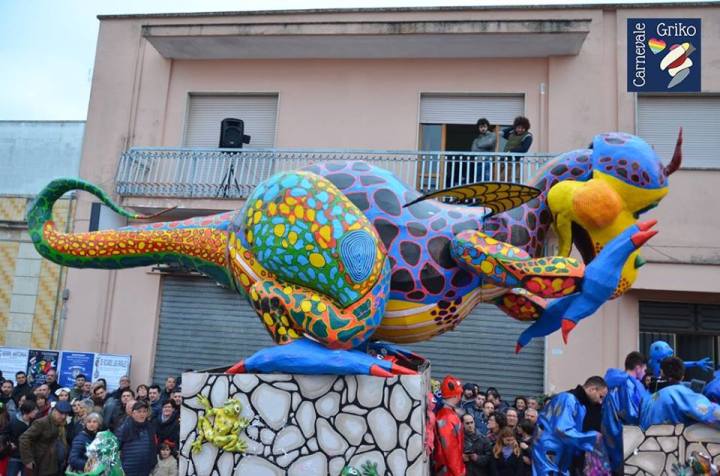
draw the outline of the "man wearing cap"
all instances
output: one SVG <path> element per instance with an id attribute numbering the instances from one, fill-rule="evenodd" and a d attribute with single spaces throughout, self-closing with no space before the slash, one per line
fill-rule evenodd
<path id="1" fill-rule="evenodd" d="M 67 452 L 67 447 L 65 435 L 65 427 L 68 417 L 72 412 L 71 405 L 66 401 L 58 401 L 48 416 L 35 420 L 32 424 L 19 438 L 19 445 L 20 455 L 26 474 L 37 476 L 54 476 L 61 473 L 63 468 L 60 466 L 64 463 Z"/>
<path id="2" fill-rule="evenodd" d="M 435 475 L 440 476 L 465 476 L 465 465 L 463 460 L 464 438 L 464 432 L 458 414 L 458 406 L 463 393 L 461 381 L 448 374 L 443 381 L 440 389 L 443 400 L 443 406 L 437 414 L 435 450 Z"/>

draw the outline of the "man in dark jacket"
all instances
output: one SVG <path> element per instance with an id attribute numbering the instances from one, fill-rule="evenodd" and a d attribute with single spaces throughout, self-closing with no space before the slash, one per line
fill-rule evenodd
<path id="1" fill-rule="evenodd" d="M 59 401 L 49 415 L 34 421 L 30 427 L 20 436 L 19 441 L 20 455 L 27 474 L 38 476 L 56 476 L 62 473 L 64 463 L 67 453 L 67 445 L 65 437 L 65 426 L 68 415 L 73 411 L 70 405 L 67 401 Z"/>
<path id="2" fill-rule="evenodd" d="M 13 448 L 8 465 L 8 476 L 16 476 L 22 472 L 23 465 L 21 459 L 19 447 L 19 440 L 21 435 L 28 429 L 36 414 L 37 408 L 34 402 L 30 401 L 26 401 L 21 406 L 16 415 L 14 415 L 9 423 L 8 428 L 10 442 Z"/>
<path id="3" fill-rule="evenodd" d="M 116 433 L 119 441 L 122 466 L 126 476 L 148 476 L 156 464 L 156 434 L 154 423 L 148 421 L 149 412 L 148 403 L 139 400 L 133 405 L 131 415 L 121 426 Z"/>
<path id="4" fill-rule="evenodd" d="M 161 391 L 159 385 L 151 385 L 148 390 L 148 396 L 150 407 L 151 412 L 150 419 L 155 420 L 159 417 L 161 410 L 162 403 L 161 396 Z"/>
<path id="5" fill-rule="evenodd" d="M 61 388 L 57 380 L 57 373 L 56 369 L 52 368 L 47 371 L 45 383 L 49 386 L 49 394 L 54 395 L 57 389 Z"/>
<path id="6" fill-rule="evenodd" d="M 33 396 L 33 391 L 32 387 L 28 384 L 27 379 L 27 375 L 24 371 L 20 371 L 16 373 L 16 384 L 13 390 L 12 396 L 16 403 L 18 403 L 21 395 L 25 395 L 27 397 Z"/>
<path id="7" fill-rule="evenodd" d="M 466 413 L 462 418 L 464 433 L 464 442 L 463 459 L 465 463 L 466 476 L 487 476 L 491 475 L 492 444 L 488 438 L 478 433 L 475 426 L 474 418 L 470 414 Z"/>
<path id="8" fill-rule="evenodd" d="M 163 403 L 168 400 L 172 398 L 172 394 L 177 388 L 176 377 L 170 376 L 166 378 L 165 387 L 160 396 L 160 399 Z"/>

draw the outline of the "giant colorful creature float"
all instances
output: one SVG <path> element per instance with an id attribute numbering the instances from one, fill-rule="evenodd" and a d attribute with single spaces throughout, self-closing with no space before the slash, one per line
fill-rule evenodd
<path id="1" fill-rule="evenodd" d="M 668 191 L 668 177 L 681 165 L 681 134 L 671 162 L 665 167 L 649 145 L 637 137 L 622 133 L 596 135 L 590 148 L 564 153 L 546 164 L 527 186 L 501 183 L 477 183 L 422 196 L 386 171 L 363 162 L 319 163 L 300 171 L 279 173 L 257 186 L 241 210 L 179 221 L 129 226 L 115 230 L 66 234 L 59 232 L 51 220 L 52 204 L 67 191 L 80 188 L 95 195 L 114 211 L 131 219 L 143 218 L 116 206 L 100 188 L 78 179 L 56 179 L 41 192 L 27 216 L 31 236 L 39 254 L 59 264 L 72 267 L 116 269 L 172 262 L 195 269 L 248 297 L 278 346 L 266 348 L 232 367 L 229 372 L 267 372 L 392 375 L 410 373 L 413 354 L 394 345 L 423 341 L 456 328 L 479 302 L 492 302 L 514 318 L 531 323 L 518 339 L 517 351 L 535 337 L 541 337 L 561 329 L 565 338 L 577 323 L 594 312 L 607 300 L 621 295 L 630 288 L 643 261 L 637 249 L 655 233 L 652 222 L 637 223 L 639 215 L 656 206 Z M 542 256 L 551 225 L 558 235 L 560 256 Z M 477 200 L 482 207 L 442 203 L 438 197 Z M 574 243 L 584 262 L 568 257 Z M 387 357 L 381 360 L 370 354 L 377 352 Z"/>

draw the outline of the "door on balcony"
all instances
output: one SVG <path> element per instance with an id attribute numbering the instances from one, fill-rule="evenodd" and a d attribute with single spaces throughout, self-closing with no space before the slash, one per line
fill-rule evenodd
<path id="1" fill-rule="evenodd" d="M 192 93 L 189 97 L 183 144 L 186 147 L 202 149 L 217 149 L 219 144 L 221 122 L 228 117 L 244 120 L 244 133 L 251 137 L 248 148 L 270 148 L 274 147 L 278 98 L 276 94 L 231 95 L 201 94 Z M 192 174 L 188 178 L 196 185 L 204 187 L 221 186 L 226 182 L 235 188 L 235 183 L 244 188 L 253 186 L 272 175 L 274 171 L 272 157 L 259 157 L 256 153 L 252 159 L 239 153 L 233 153 L 208 150 L 191 155 L 191 167 L 181 168 L 180 173 Z"/>
<path id="2" fill-rule="evenodd" d="M 497 150 L 503 150 L 503 141 L 499 134 L 501 128 L 511 124 L 515 117 L 524 113 L 524 95 L 478 95 L 436 94 L 421 94 L 419 145 L 420 150 L 457 152 L 470 151 L 471 144 L 477 134 L 476 121 L 483 116 L 496 126 L 496 134 L 498 134 Z M 479 181 L 492 175 L 490 164 L 469 164 L 467 158 L 460 154 L 426 154 L 420 157 L 421 162 L 418 172 L 418 187 L 423 190 L 451 186 Z"/>

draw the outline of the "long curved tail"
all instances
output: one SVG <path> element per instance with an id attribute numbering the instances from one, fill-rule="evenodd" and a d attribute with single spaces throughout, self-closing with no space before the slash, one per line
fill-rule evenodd
<path id="1" fill-rule="evenodd" d="M 73 178 L 60 178 L 52 181 L 43 189 L 28 210 L 27 217 L 29 232 L 35 247 L 42 256 L 60 265 L 81 268 L 119 269 L 157 264 L 167 264 L 176 263 L 199 271 L 228 286 L 234 286 L 227 264 L 228 233 L 226 227 L 232 214 L 226 213 L 210 217 L 202 217 L 176 222 L 165 222 L 85 233 L 62 233 L 56 228 L 52 218 L 52 209 L 55 202 L 68 191 L 81 190 L 91 193 L 116 213 L 131 219 L 139 219 L 152 217 L 130 212 L 115 204 L 103 190 L 89 182 Z"/>

